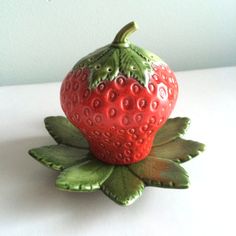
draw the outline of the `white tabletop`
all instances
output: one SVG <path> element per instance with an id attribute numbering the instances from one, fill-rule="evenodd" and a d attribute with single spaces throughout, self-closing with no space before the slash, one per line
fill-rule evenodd
<path id="1" fill-rule="evenodd" d="M 0 235 L 73 235 L 140 235 L 162 235 L 186 236 L 198 235 L 236 235 L 235 224 L 236 202 L 236 196 L 234 192 L 236 188 L 236 160 L 235 151 L 236 143 L 235 139 L 236 131 L 236 67 L 180 72 L 176 73 L 180 89 L 180 94 L 172 117 L 179 116 L 186 116 L 191 118 L 192 122 L 190 128 L 185 137 L 207 144 L 207 150 L 198 157 L 182 165 L 189 171 L 191 184 L 189 189 L 183 190 L 176 190 L 146 187 L 142 197 L 132 205 L 127 207 L 118 206 L 99 191 L 92 193 L 72 193 L 57 190 L 54 186 L 57 173 L 43 166 L 28 155 L 27 150 L 31 148 L 55 143 L 44 128 L 43 120 L 46 116 L 63 114 L 59 104 L 59 93 L 60 83 L 52 83 L 18 86 L 0 87 L 0 184 L 1 188 L 0 201 Z"/>

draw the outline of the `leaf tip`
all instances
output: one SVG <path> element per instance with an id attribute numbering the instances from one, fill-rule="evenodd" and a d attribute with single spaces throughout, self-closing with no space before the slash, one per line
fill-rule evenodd
<path id="1" fill-rule="evenodd" d="M 63 190 L 70 190 L 70 186 L 59 178 L 57 178 L 56 181 L 55 185 L 58 189 Z"/>
<path id="2" fill-rule="evenodd" d="M 35 159 L 40 161 L 40 159 L 37 154 L 36 149 L 38 148 L 34 148 L 29 150 L 28 149 L 28 154 Z"/>
<path id="3" fill-rule="evenodd" d="M 178 117 L 183 121 L 183 125 L 182 132 L 181 131 L 180 136 L 185 134 L 188 129 L 190 126 L 191 122 L 190 118 L 186 117 Z"/>
<path id="4" fill-rule="evenodd" d="M 202 143 L 199 143 L 199 150 L 200 152 L 204 152 L 206 149 L 206 145 Z"/>
<path id="5" fill-rule="evenodd" d="M 47 125 L 51 120 L 55 118 L 55 116 L 47 116 L 49 117 L 45 117 L 44 120 L 45 125 Z"/>
<path id="6" fill-rule="evenodd" d="M 28 149 L 28 154 L 32 156 L 33 154 L 33 150 L 35 149 L 30 149 L 29 151 Z"/>

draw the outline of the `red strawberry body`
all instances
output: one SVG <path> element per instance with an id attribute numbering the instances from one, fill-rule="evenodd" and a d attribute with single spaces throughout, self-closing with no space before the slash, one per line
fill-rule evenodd
<path id="1" fill-rule="evenodd" d="M 66 77 L 62 84 L 61 91 L 61 105 L 67 117 L 75 126 L 79 128 L 89 143 L 91 151 L 96 158 L 108 163 L 123 165 L 137 162 L 145 158 L 150 151 L 154 137 L 157 131 L 166 121 L 174 107 L 176 102 L 178 91 L 178 86 L 174 74 L 164 62 L 160 60 L 150 62 L 151 67 L 145 75 L 146 83 L 143 84 L 138 81 L 134 74 L 118 67 L 118 72 L 112 78 L 96 81 L 95 86 L 91 86 L 92 79 L 98 75 L 95 72 L 104 68 L 101 61 L 94 63 L 92 67 L 83 62 L 74 68 Z M 117 51 L 124 56 L 120 59 L 128 58 L 125 53 L 131 53 L 125 49 L 120 50 L 115 48 L 110 54 L 113 56 Z M 107 65 L 105 60 L 106 71 L 111 72 L 115 68 L 114 63 Z M 88 62 L 92 61 L 89 57 Z M 94 67 L 97 70 L 93 72 Z M 139 66 L 138 62 L 135 66 Z M 123 55 L 122 50 L 125 50 Z M 125 66 L 130 62 L 128 61 Z"/>

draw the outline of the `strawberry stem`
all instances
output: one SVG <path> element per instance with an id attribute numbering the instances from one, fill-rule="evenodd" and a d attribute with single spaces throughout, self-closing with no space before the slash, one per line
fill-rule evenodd
<path id="1" fill-rule="evenodd" d="M 112 43 L 113 46 L 122 46 L 127 47 L 129 46 L 128 37 L 134 32 L 138 29 L 138 27 L 137 23 L 133 22 L 131 22 L 129 23 L 122 28 L 117 34 L 115 38 Z"/>

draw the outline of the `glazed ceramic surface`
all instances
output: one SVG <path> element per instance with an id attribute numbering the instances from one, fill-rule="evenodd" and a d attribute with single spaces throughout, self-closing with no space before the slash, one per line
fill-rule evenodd
<path id="1" fill-rule="evenodd" d="M 159 128 L 165 123 L 172 111 L 175 105 L 178 93 L 178 85 L 174 74 L 165 62 L 164 62 L 156 55 L 129 42 L 128 37 L 137 27 L 136 23 L 132 22 L 120 30 L 112 43 L 96 51 L 81 59 L 68 74 L 62 84 L 61 89 L 61 102 L 62 108 L 70 122 L 80 129 L 88 142 L 92 153 L 98 159 L 111 164 L 117 164 L 121 165 L 135 163 L 145 158 L 150 152 L 155 135 Z"/>
<path id="2" fill-rule="evenodd" d="M 188 174 L 179 164 L 185 162 L 198 155 L 204 148 L 203 144 L 195 141 L 180 139 L 189 125 L 189 119 L 179 117 L 172 119 L 168 119 L 162 128 L 157 132 L 150 152 L 146 158 L 138 163 L 127 165 L 111 165 L 98 160 L 90 151 L 89 145 L 80 131 L 74 126 L 64 117 L 59 116 L 57 117 L 47 117 L 45 120 L 45 125 L 50 134 L 58 144 L 31 149 L 29 152 L 30 155 L 44 165 L 57 171 L 61 171 L 56 181 L 56 186 L 60 189 L 69 191 L 86 192 L 92 192 L 100 189 L 112 200 L 121 205 L 129 205 L 139 198 L 142 194 L 145 186 L 150 186 L 166 188 L 175 188 L 180 189 L 187 188 L 189 184 Z"/>

